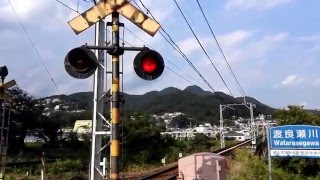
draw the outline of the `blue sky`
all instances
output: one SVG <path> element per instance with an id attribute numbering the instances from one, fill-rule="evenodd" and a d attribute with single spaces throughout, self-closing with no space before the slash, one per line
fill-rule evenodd
<path id="1" fill-rule="evenodd" d="M 320 73 L 319 69 L 320 65 L 318 58 L 320 54 L 320 18 L 319 13 L 320 1 L 314 0 L 305 1 L 289 0 L 199 0 L 218 40 L 242 87 L 247 95 L 253 97 L 270 106 L 277 108 L 281 108 L 291 104 L 304 106 L 311 109 L 320 108 Z M 71 78 L 65 71 L 63 63 L 64 58 L 68 51 L 85 43 L 93 44 L 94 34 L 93 27 L 77 36 L 66 23 L 78 14 L 54 0 L 11 0 L 12 4 L 17 12 L 28 33 L 59 89 L 62 94 L 69 94 L 75 92 L 92 90 L 92 78 L 81 80 Z M 2 45 L 0 49 L 0 66 L 6 65 L 9 70 L 9 75 L 6 80 L 15 79 L 20 87 L 36 97 L 43 97 L 59 93 L 55 87 L 36 53 L 23 31 L 7 0 L 0 1 L 0 41 Z M 170 86 L 182 89 L 190 85 L 195 84 L 206 90 L 210 90 L 189 65 L 164 39 L 159 33 L 151 37 L 122 17 L 121 21 L 132 31 L 164 56 L 166 65 L 182 76 L 188 79 L 192 84 L 167 69 L 160 78 L 154 81 L 143 81 L 133 71 L 132 63 L 135 53 L 126 52 L 124 56 L 124 92 L 134 94 L 140 94 L 153 90 L 160 90 Z M 221 80 L 196 41 L 176 6 L 173 0 L 156 1 L 152 0 L 142 0 L 162 26 L 167 31 L 182 50 L 203 75 L 216 91 L 228 92 Z M 179 4 L 211 58 L 235 96 L 242 96 L 240 91 L 217 47 L 203 18 L 195 0 L 178 0 Z M 60 0 L 81 13 L 94 4 L 93 3 L 76 0 Z M 135 46 L 144 46 L 142 42 L 125 29 L 124 39 Z M 179 67 L 183 72 L 173 66 L 170 61 Z M 189 78 L 184 72 L 193 77 Z"/>

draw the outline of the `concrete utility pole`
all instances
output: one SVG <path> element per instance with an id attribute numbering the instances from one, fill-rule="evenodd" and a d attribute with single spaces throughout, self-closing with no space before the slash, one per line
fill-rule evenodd
<path id="1" fill-rule="evenodd" d="M 223 107 L 223 105 L 220 105 L 220 129 L 219 127 L 220 133 L 219 131 L 220 135 L 220 138 L 221 146 L 219 147 L 224 148 L 225 146 L 225 138 L 224 127 L 223 114 L 223 110 L 227 107 Z"/>
<path id="2" fill-rule="evenodd" d="M 119 93 L 120 87 L 119 68 L 120 70 L 119 61 L 119 55 L 118 53 L 114 53 L 113 55 L 112 53 L 112 76 L 111 99 L 111 108 L 112 106 L 111 115 L 111 135 L 110 158 L 110 165 L 111 163 L 110 178 L 113 179 L 119 179 L 119 175 L 120 143 L 119 136 L 120 138 L 120 127 L 119 129 L 120 121 L 120 102 Z M 117 12 L 113 12 L 112 15 L 112 28 L 113 46 L 116 48 L 115 51 L 120 50 L 119 47 L 119 24 L 120 26 L 119 17 L 119 13 Z"/>

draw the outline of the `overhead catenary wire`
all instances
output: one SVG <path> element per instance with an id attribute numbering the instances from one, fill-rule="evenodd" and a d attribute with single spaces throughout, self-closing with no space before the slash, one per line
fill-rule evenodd
<path id="1" fill-rule="evenodd" d="M 80 14 L 79 11 L 72 8 L 66 4 L 60 1 L 61 0 L 56 0 L 57 2 L 71 10 L 79 14 Z"/>
<path id="2" fill-rule="evenodd" d="M 193 80 L 197 83 L 202 86 L 202 84 L 190 75 L 184 71 L 175 64 L 170 60 L 166 56 L 162 55 L 167 61 L 180 71 L 187 76 Z M 131 34 L 137 38 L 142 42 L 149 47 L 149 48 L 154 49 L 151 45 L 146 42 L 141 38 L 134 33 L 129 29 L 125 27 L 125 29 L 131 33 Z M 190 84 L 194 85 L 196 84 L 192 83 Z M 172 69 L 169 70 L 173 71 Z M 174 72 L 174 73 L 178 74 L 175 72 Z M 188 82 L 190 82 L 189 79 Z M 181 76 L 180 74 L 179 76 Z M 184 77 L 183 79 L 185 79 Z"/>
<path id="3" fill-rule="evenodd" d="M 136 1 L 137 0 L 133 0 L 134 4 L 142 11 L 142 9 Z"/>
<path id="4" fill-rule="evenodd" d="M 171 64 L 176 68 L 182 72 L 184 74 L 193 80 L 197 83 L 199 84 L 197 85 L 203 86 L 202 83 L 201 83 L 194 78 L 190 75 L 184 71 L 175 64 L 168 58 L 163 55 L 164 58 Z M 141 38 L 134 33 L 129 29 L 125 27 L 127 31 L 128 31 L 134 36 L 140 40 L 142 42 L 149 47 L 149 48 L 154 49 L 151 45 L 146 42 Z M 141 7 L 140 7 L 136 1 L 137 0 L 133 0 L 133 1 L 140 11 L 143 11 Z M 183 77 L 176 72 L 171 69 L 168 68 L 168 69 L 176 74 L 185 80 L 187 79 Z M 190 84 L 195 85 L 194 83 L 191 83 L 191 81 L 187 80 Z M 164 38 L 166 39 L 165 36 Z M 148 12 L 147 13 L 148 15 Z M 161 34 L 161 31 L 160 32 Z M 163 34 L 162 35 L 163 37 Z"/>
<path id="5" fill-rule="evenodd" d="M 80 15 L 80 13 L 76 10 L 65 4 L 58 0 L 55 0 L 64 6 Z M 125 27 L 126 31 L 127 30 L 135 36 L 140 40 L 150 47 L 152 47 L 144 41 L 139 37 L 132 32 L 132 31 Z M 133 45 L 126 41 L 122 38 L 119 39 L 121 40 L 125 43 L 132 47 L 134 47 Z M 179 68 L 173 63 L 169 61 L 171 64 L 180 70 L 184 73 L 186 72 L 183 71 Z M 180 77 L 183 77 L 180 75 L 178 75 L 178 73 L 174 71 L 171 68 L 170 71 L 172 71 Z M 107 28 L 106 31 L 110 33 L 110 32 Z M 193 85 L 194 85 L 194 83 L 190 83 Z M 89 2 L 91 1 L 87 1 L 85 2 Z M 96 2 L 92 1 L 90 2 L 94 2 L 94 3 Z M 186 80 L 185 78 L 182 79 Z M 190 82 L 189 80 L 186 81 Z M 167 66 L 166 67 L 169 69 Z M 189 74 L 188 76 L 190 76 Z"/>
<path id="6" fill-rule="evenodd" d="M 225 81 L 221 74 L 217 68 L 214 64 L 212 60 L 205 49 L 204 48 L 202 44 L 199 39 L 195 33 L 193 29 L 186 18 L 179 5 L 176 0 L 174 0 L 175 3 L 179 10 L 179 11 L 183 17 L 189 28 L 192 32 L 192 33 L 196 39 L 201 48 L 211 63 L 212 67 L 213 66 L 215 70 L 216 71 L 223 82 L 225 86 L 228 90 L 230 94 L 230 95 L 234 97 L 228 86 Z"/>
<path id="7" fill-rule="evenodd" d="M 171 67 L 165 66 L 167 69 L 174 73 L 181 78 L 188 82 L 192 85 L 194 85 L 194 83 L 193 83 L 189 80 L 179 74 L 175 71 L 170 68 Z M 183 71 L 169 60 L 167 58 L 168 62 L 169 62 L 178 69 L 182 71 L 183 72 L 185 71 Z M 139 38 L 141 41 L 148 45 L 148 47 L 152 48 L 153 50 L 153 48 L 141 39 Z M 135 36 L 136 36 L 134 33 L 127 28 L 123 28 L 129 31 Z M 126 43 L 132 47 L 134 47 L 132 44 Z M 125 38 L 121 39 L 124 41 L 122 42 L 127 42 L 123 39 Z"/>
<path id="8" fill-rule="evenodd" d="M 207 81 L 201 73 L 193 64 L 187 57 L 180 48 L 173 40 L 170 35 L 166 32 L 162 26 L 160 26 L 160 30 L 161 30 L 166 34 L 168 38 L 167 39 L 161 31 L 160 32 L 160 33 L 162 36 L 173 48 L 175 50 L 184 58 L 193 69 L 200 77 L 210 89 L 214 94 L 216 92 L 209 82 Z M 156 18 L 152 15 L 151 11 L 147 8 L 141 0 L 139 0 L 139 1 L 144 8 L 146 9 L 147 13 L 149 13 L 154 20 L 156 20 Z"/>
<path id="9" fill-rule="evenodd" d="M 244 91 L 239 81 L 231 67 L 231 66 L 228 61 L 216 37 L 208 20 L 206 16 L 200 3 L 199 4 L 199 0 L 197 0 L 198 7 L 199 7 L 204 18 L 208 26 L 215 41 L 223 57 L 229 68 L 229 69 L 233 76 L 244 98 L 244 103 L 246 103 L 246 99 L 245 98 L 246 96 Z"/>
<path id="10" fill-rule="evenodd" d="M 14 13 L 18 20 L 20 25 L 26 36 L 31 45 L 36 53 L 36 54 L 40 60 L 47 73 L 48 74 L 50 79 L 54 85 L 59 94 L 61 94 L 61 92 L 53 78 L 46 65 L 45 64 L 43 59 L 36 47 L 29 34 L 23 24 L 15 9 L 10 0 L 8 0 L 9 3 Z"/>
<path id="11" fill-rule="evenodd" d="M 172 69 L 167 66 L 165 66 L 167 69 L 174 73 L 178 76 L 190 83 L 190 84 L 194 85 L 194 83 L 193 83 L 189 80 L 182 76 L 176 72 L 172 70 Z"/>
<path id="12" fill-rule="evenodd" d="M 64 6 L 70 10 L 75 12 L 80 15 L 80 12 L 74 9 L 58 0 L 56 0 L 56 1 Z M 127 30 L 135 36 L 140 40 L 150 47 L 152 46 L 149 45 L 139 37 L 136 35 L 130 30 L 124 26 L 125 29 Z M 171 71 L 172 71 L 180 77 L 184 79 L 185 80 L 190 83 L 190 81 L 185 78 L 184 78 L 176 72 L 174 70 L 170 69 L 168 68 L 170 67 L 164 66 Z M 120 38 L 120 40 L 121 40 L 125 43 L 132 47 L 134 47 L 133 45 L 128 42 L 123 39 L 125 38 Z M 180 70 L 184 73 L 186 72 L 183 71 L 179 68 L 173 63 L 169 61 L 171 64 Z M 96 1 L 87 1 L 85 0 L 85 2 L 92 2 L 96 4 Z M 110 33 L 110 32 L 107 28 L 106 31 Z M 194 85 L 193 83 L 190 84 Z M 139 8 L 141 9 L 140 6 Z M 189 74 L 188 76 L 190 76 Z"/>

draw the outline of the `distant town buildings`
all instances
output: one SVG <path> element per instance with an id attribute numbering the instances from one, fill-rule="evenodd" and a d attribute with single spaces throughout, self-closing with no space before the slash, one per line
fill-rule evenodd
<path id="1" fill-rule="evenodd" d="M 184 129 L 176 128 L 168 128 L 168 126 L 174 117 L 185 114 L 178 112 L 176 113 L 166 113 L 160 116 L 153 115 L 154 118 L 161 118 L 166 123 L 167 131 L 160 134 L 165 135 L 169 135 L 174 138 L 180 140 L 185 139 L 189 139 L 193 138 L 197 134 L 202 134 L 212 138 L 217 138 L 220 133 L 220 127 L 214 126 L 208 123 L 207 123 L 193 127 L 189 127 Z M 237 118 L 239 119 L 234 119 L 234 126 L 224 126 L 222 130 L 224 134 L 226 139 L 230 139 L 238 141 L 243 141 L 250 138 L 250 131 L 248 123 L 249 121 L 241 117 Z M 255 124 L 258 134 L 264 133 L 265 126 L 273 126 L 277 125 L 277 121 L 271 119 L 271 116 L 268 117 L 268 120 L 265 120 L 265 115 L 260 115 L 255 118 Z"/>
<path id="2" fill-rule="evenodd" d="M 59 98 L 44 98 L 46 99 L 41 99 L 37 105 L 36 103 L 36 106 L 40 106 L 40 105 L 44 106 L 44 110 L 43 115 L 48 116 L 50 116 L 51 113 L 59 111 L 63 111 L 71 113 L 80 113 L 86 111 L 82 109 L 77 109 L 75 104 L 68 102 Z"/>
<path id="3" fill-rule="evenodd" d="M 184 129 L 174 128 L 169 129 L 169 131 L 160 133 L 163 135 L 169 135 L 174 138 L 177 139 L 181 140 L 184 139 L 189 139 L 193 138 L 196 134 L 203 134 L 209 137 L 216 138 L 216 136 L 219 132 L 217 127 L 213 127 L 208 123 L 204 124 L 206 125 L 202 125 L 196 126 L 198 127 Z"/>

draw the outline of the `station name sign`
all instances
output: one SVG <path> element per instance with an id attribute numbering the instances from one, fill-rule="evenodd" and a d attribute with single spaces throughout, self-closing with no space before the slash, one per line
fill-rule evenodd
<path id="1" fill-rule="evenodd" d="M 281 126 L 271 127 L 269 130 L 269 141 L 271 152 L 271 156 L 286 156 L 309 157 L 316 157 L 320 158 L 320 126 L 300 125 L 287 125 L 285 126 Z"/>

